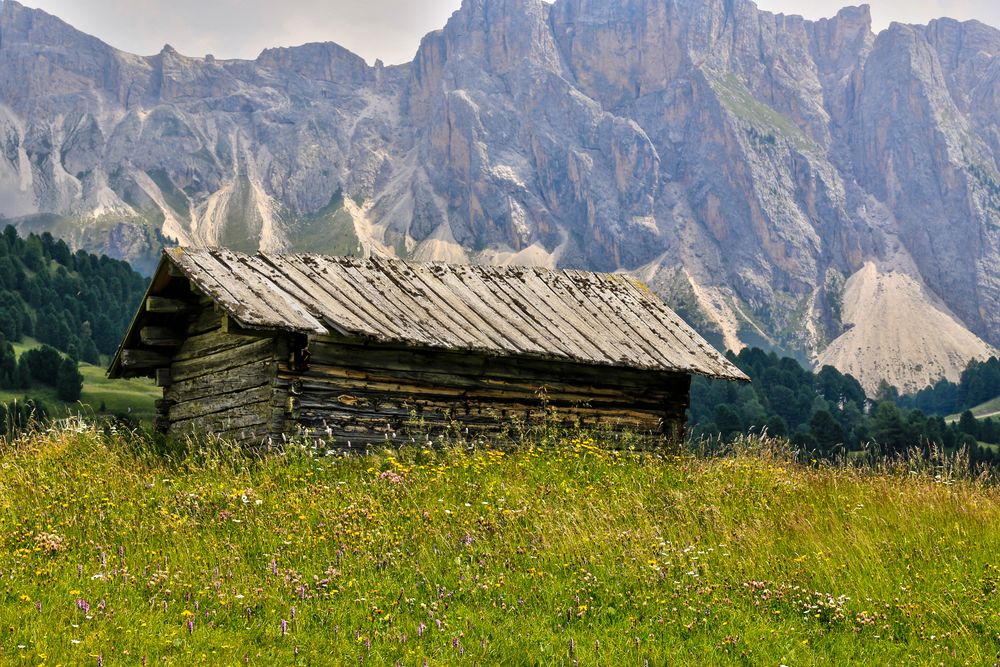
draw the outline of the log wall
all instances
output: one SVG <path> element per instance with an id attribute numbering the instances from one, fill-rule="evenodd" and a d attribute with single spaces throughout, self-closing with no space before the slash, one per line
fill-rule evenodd
<path id="1" fill-rule="evenodd" d="M 221 316 L 209 305 L 193 319 L 188 329 L 188 336 L 171 359 L 163 400 L 158 403 L 159 416 L 156 425 L 169 435 L 214 434 L 248 444 L 260 444 L 283 429 L 285 408 L 282 396 L 276 393 L 275 382 L 279 355 L 283 348 L 283 337 L 262 336 L 227 332 Z"/>
<path id="2" fill-rule="evenodd" d="M 551 419 L 568 426 L 596 427 L 656 436 L 672 440 L 683 438 L 691 377 L 686 375 L 538 360 L 504 358 L 453 351 L 438 351 L 385 344 L 363 344 L 347 339 L 312 337 L 308 344 L 307 363 L 296 364 L 293 358 L 283 358 L 277 365 L 276 391 L 285 398 L 285 434 L 331 439 L 339 446 L 408 441 L 412 432 L 437 434 L 456 427 L 471 434 L 488 434 Z"/>

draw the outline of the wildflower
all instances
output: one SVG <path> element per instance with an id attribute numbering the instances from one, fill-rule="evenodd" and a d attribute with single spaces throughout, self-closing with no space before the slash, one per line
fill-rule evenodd
<path id="1" fill-rule="evenodd" d="M 51 554 L 58 553 L 64 549 L 64 542 L 62 537 L 54 533 L 43 533 L 38 535 L 35 541 L 36 546 L 40 551 Z"/>
<path id="2" fill-rule="evenodd" d="M 194 633 L 193 632 L 194 628 L 194 623 L 193 618 L 189 618 L 187 622 L 187 627 L 189 635 Z"/>
<path id="3" fill-rule="evenodd" d="M 283 619 L 281 621 L 281 635 L 284 636 L 287 634 L 287 620 Z"/>
<path id="4" fill-rule="evenodd" d="M 97 663 L 98 667 L 103 667 L 104 662 L 103 659 L 103 654 L 99 654 L 97 659 Z"/>

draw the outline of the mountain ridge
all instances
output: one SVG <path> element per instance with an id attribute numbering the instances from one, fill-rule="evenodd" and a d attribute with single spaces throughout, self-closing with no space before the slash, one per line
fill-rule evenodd
<path id="1" fill-rule="evenodd" d="M 443 29 L 425 35 L 411 64 L 370 66 L 361 57 L 331 43 L 266 49 L 254 61 L 189 58 L 166 46 L 158 55 L 135 57 L 75 31 L 68 24 L 8 0 L 0 7 L 0 212 L 26 230 L 59 232 L 76 244 L 135 261 L 144 267 L 164 240 L 192 245 L 227 245 L 242 250 L 362 251 L 452 261 L 513 262 L 635 272 L 720 345 L 762 344 L 857 372 L 868 390 L 883 376 L 904 390 L 919 389 L 939 373 L 954 380 L 969 359 L 986 357 L 1000 344 L 1000 124 L 994 118 L 1000 92 L 1000 31 L 978 22 L 932 21 L 926 27 L 895 23 L 876 35 L 868 6 L 845 8 L 829 19 L 809 20 L 760 10 L 749 0 L 465 0 Z M 863 336 L 852 317 L 865 313 L 907 312 L 906 323 L 887 320 Z M 878 266 L 877 290 L 849 288 Z"/>

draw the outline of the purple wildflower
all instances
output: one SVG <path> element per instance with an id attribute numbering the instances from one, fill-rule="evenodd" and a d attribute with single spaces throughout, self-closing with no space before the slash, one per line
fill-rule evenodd
<path id="1" fill-rule="evenodd" d="M 281 621 L 281 633 L 284 637 L 287 633 L 287 620 L 283 619 Z"/>
<path id="2" fill-rule="evenodd" d="M 291 606 L 290 611 L 290 618 L 295 621 L 296 615 L 296 610 L 294 606 Z"/>
<path id="3" fill-rule="evenodd" d="M 194 623 L 193 618 L 189 618 L 187 622 L 187 627 L 189 634 L 193 634 L 194 627 Z"/>
<path id="4" fill-rule="evenodd" d="M 97 663 L 98 667 L 103 667 L 104 662 L 103 659 L 103 654 L 99 654 L 97 659 Z"/>
<path id="5" fill-rule="evenodd" d="M 426 625 L 421 622 L 418 626 L 418 637 L 422 637 L 423 634 L 426 629 Z"/>

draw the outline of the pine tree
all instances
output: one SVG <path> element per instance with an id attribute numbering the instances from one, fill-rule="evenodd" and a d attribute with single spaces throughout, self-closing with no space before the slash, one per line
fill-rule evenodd
<path id="1" fill-rule="evenodd" d="M 76 362 L 68 358 L 63 360 L 58 369 L 56 381 L 56 389 L 58 398 L 63 401 L 68 402 L 73 402 L 78 401 L 81 397 L 84 379 L 77 366 Z"/>

